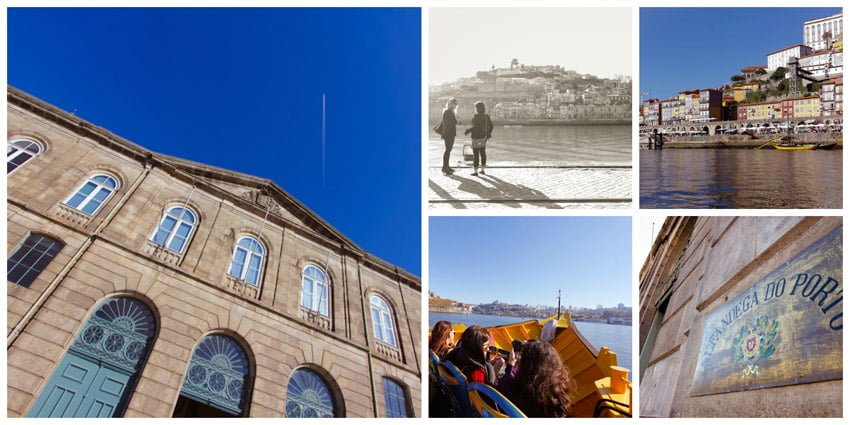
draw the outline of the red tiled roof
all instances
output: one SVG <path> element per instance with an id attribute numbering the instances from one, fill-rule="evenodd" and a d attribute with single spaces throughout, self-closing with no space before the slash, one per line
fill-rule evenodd
<path id="1" fill-rule="evenodd" d="M 747 66 L 749 67 L 742 68 L 741 71 L 743 72 L 752 70 L 753 71 L 760 69 L 765 69 L 768 67 L 766 66 Z"/>

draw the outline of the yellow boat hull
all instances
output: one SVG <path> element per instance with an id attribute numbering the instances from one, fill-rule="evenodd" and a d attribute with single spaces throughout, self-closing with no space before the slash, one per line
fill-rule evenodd
<path id="1" fill-rule="evenodd" d="M 817 148 L 817 145 L 812 145 L 790 146 L 786 146 L 774 145 L 774 148 L 778 150 L 789 151 L 796 151 L 813 150 Z"/>
<path id="2" fill-rule="evenodd" d="M 606 347 L 594 348 L 573 324 L 569 314 L 562 314 L 556 323 L 555 336 L 551 342 L 560 356 L 563 363 L 577 384 L 577 391 L 575 399 L 574 415 L 578 417 L 593 417 L 598 403 L 601 399 L 611 400 L 627 405 L 628 408 L 619 407 L 631 414 L 631 384 L 626 378 L 621 391 L 613 391 L 610 384 L 612 376 L 611 367 L 617 365 L 617 355 Z M 556 318 L 553 316 L 545 320 L 535 320 L 487 328 L 493 337 L 495 345 L 504 350 L 512 350 L 512 340 L 533 340 L 540 339 L 544 324 Z M 460 337 L 467 326 L 457 323 L 454 327 L 456 338 Z M 603 416 L 621 416 L 610 410 L 604 410 Z"/>

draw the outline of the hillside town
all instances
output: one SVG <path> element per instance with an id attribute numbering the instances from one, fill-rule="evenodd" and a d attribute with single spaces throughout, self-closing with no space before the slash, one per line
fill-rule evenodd
<path id="1" fill-rule="evenodd" d="M 818 132 L 841 131 L 843 107 L 843 13 L 805 21 L 803 25 L 803 43 L 780 48 L 766 53 L 764 64 L 744 64 L 739 73 L 731 76 L 728 82 L 720 82 L 718 87 L 683 90 L 668 98 L 651 98 L 643 101 L 640 110 L 640 123 L 643 132 L 661 126 L 663 131 L 694 131 L 708 133 L 709 129 L 714 133 L 716 122 L 729 121 L 753 121 L 766 128 L 779 129 L 770 122 L 786 121 L 783 128 L 791 128 L 798 132 Z"/>
<path id="2" fill-rule="evenodd" d="M 429 295 L 429 311 L 433 312 L 463 314 L 474 314 L 502 316 L 543 318 L 557 314 L 558 308 L 554 306 L 509 304 L 498 300 L 484 304 L 470 304 L 440 297 L 432 292 Z M 616 306 L 606 307 L 599 305 L 593 308 L 565 305 L 561 306 L 561 312 L 570 312 L 572 320 L 614 324 L 631 325 L 632 317 L 632 308 L 620 303 Z"/>
<path id="3" fill-rule="evenodd" d="M 488 111 L 495 123 L 532 123 L 551 124 L 602 121 L 607 123 L 619 121 L 630 121 L 632 84 L 630 77 L 618 75 L 613 78 L 603 78 L 566 69 L 558 65 L 547 65 L 539 66 L 522 64 L 514 57 L 507 68 L 498 68 L 494 65 L 471 76 L 435 86 L 429 87 L 429 116 L 431 121 L 439 120 L 447 100 L 454 97 L 459 101 L 458 116 L 469 116 L 473 115 L 472 104 L 476 101 L 483 101 L 488 107 Z"/>

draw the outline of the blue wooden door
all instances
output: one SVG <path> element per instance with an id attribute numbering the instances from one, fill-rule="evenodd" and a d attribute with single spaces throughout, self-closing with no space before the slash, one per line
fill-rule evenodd
<path id="1" fill-rule="evenodd" d="M 68 352 L 64 358 L 57 371 L 34 406 L 29 413 L 29 417 L 112 417 L 120 403 L 123 395 L 131 376 L 128 372 L 115 370 L 87 359 L 73 352 Z"/>
<path id="2" fill-rule="evenodd" d="M 107 300 L 90 316 L 27 415 L 31 417 L 111 417 L 119 415 L 132 390 L 133 383 L 149 350 L 155 331 L 154 319 L 149 309 L 140 302 L 131 298 L 121 297 Z"/>

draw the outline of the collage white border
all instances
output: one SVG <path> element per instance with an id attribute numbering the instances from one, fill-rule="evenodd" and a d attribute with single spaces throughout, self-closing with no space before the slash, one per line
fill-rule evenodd
<path id="1" fill-rule="evenodd" d="M 777 0 L 765 1 L 749 0 L 681 1 L 665 0 L 497 0 L 490 1 L 457 0 L 362 0 L 336 1 L 248 0 L 242 1 L 202 0 L 100 1 L 22 0 L 7 0 L 0 8 L 0 20 L 4 28 L 1 34 L 3 55 L 7 59 L 7 7 L 273 7 L 421 7 L 422 96 L 421 181 L 422 294 L 421 307 L 422 314 L 421 367 L 423 374 L 421 398 L 422 403 L 416 410 L 426 423 L 452 423 L 451 419 L 424 419 L 427 414 L 427 357 L 423 354 L 427 343 L 428 322 L 427 295 L 429 290 L 428 249 L 428 224 L 430 216 L 632 216 L 632 253 L 636 252 L 638 221 L 644 217 L 668 215 L 720 216 L 795 216 L 799 215 L 847 217 L 848 184 L 843 184 L 843 209 L 817 210 L 686 210 L 682 209 L 660 210 L 639 210 L 639 171 L 638 152 L 634 138 L 637 133 L 640 77 L 639 72 L 639 8 L 646 7 L 847 7 L 847 1 L 801 0 Z M 428 188 L 427 183 L 428 97 L 429 29 L 428 25 L 429 9 L 435 7 L 626 7 L 632 9 L 632 78 L 633 84 L 632 147 L 632 207 L 624 210 L 527 210 L 517 214 L 513 211 L 496 211 L 474 214 L 468 211 L 431 213 L 427 206 Z M 633 323 L 639 323 L 638 273 L 644 261 L 632 255 L 632 293 Z M 659 419 L 635 417 L 627 421 L 669 421 L 716 424 L 718 419 L 686 418 Z M 755 421 L 766 421 L 798 424 L 800 419 L 738 419 L 730 420 L 734 423 L 751 423 Z M 640 363 L 637 327 L 632 327 L 633 365 Z M 278 423 L 280 418 L 251 418 L 250 423 Z M 220 421 L 230 423 L 230 420 L 196 419 L 183 422 L 195 424 Z M 845 368 L 843 387 L 843 410 L 846 411 L 847 373 Z M 4 384 L 0 398 L 0 409 L 6 410 L 6 387 Z M 842 418 L 817 419 L 817 423 L 843 423 Z M 0 113 L 0 125 L 6 128 L 7 112 L 5 106 Z M 848 175 L 847 151 L 843 151 L 843 176 Z M 640 407 L 640 391 L 636 391 L 634 402 L 636 417 Z M 7 67 L 0 68 L 0 79 L 7 85 Z M 0 222 L 0 232 L 5 243 L 6 239 L 6 222 Z M 346 421 L 365 423 L 373 418 L 353 418 Z M 556 423 L 551 419 L 527 419 L 532 422 Z M 595 419 L 567 419 L 571 421 L 593 423 Z M 145 422 L 164 423 L 170 419 L 153 419 Z M 0 352 L 0 359 L 6 364 L 6 350 Z M 6 198 L 6 187 L 3 183 L 0 193 Z M 639 382 L 638 371 L 633 372 L 634 382 Z M 845 225 L 843 240 L 847 240 L 848 231 Z M 846 266 L 848 257 L 845 249 L 843 262 Z M 848 136 L 845 131 L 843 145 L 847 145 Z M 843 342 L 846 348 L 848 338 L 845 333 Z M 83 423 L 79 419 L 64 423 Z M 1 212 L 6 213 L 6 205 L 4 201 Z M 4 325 L 7 317 L 3 315 L 0 320 Z M 845 349 L 844 360 L 846 366 L 848 355 Z M 1 371 L 5 381 L 6 376 L 4 367 Z"/>

